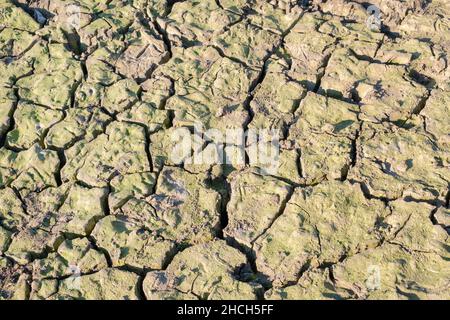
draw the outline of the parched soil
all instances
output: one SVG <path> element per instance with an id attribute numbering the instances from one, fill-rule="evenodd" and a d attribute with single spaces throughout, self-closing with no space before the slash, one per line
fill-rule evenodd
<path id="1" fill-rule="evenodd" d="M 241 0 L 0 0 L 0 299 L 450 299 L 450 65 L 450 0 L 329 0 L 295 1 Z M 212 144 L 205 142 L 191 147 L 193 152 L 175 161 L 171 155 L 177 143 L 173 138 L 182 127 L 195 140 L 194 127 L 199 124 L 206 129 L 255 131 L 269 128 L 278 133 L 280 147 L 275 170 L 268 170 L 247 150 L 242 163 L 196 163 L 195 155 L 206 154 Z M 238 151 L 236 145 L 226 144 L 226 156 Z M 256 143 L 247 138 L 246 146 Z"/>

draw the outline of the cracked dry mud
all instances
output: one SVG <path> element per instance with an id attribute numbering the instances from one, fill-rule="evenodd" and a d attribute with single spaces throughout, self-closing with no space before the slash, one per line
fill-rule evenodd
<path id="1" fill-rule="evenodd" d="M 0 0 L 0 299 L 450 299 L 450 66 L 450 2 L 446 0 L 327 0 L 313 0 L 286 11 L 263 0 L 67 0 Z M 199 122 L 207 129 L 278 129 L 282 137 L 278 172 L 270 175 L 262 174 L 257 162 L 247 155 L 245 165 L 195 165 L 186 160 L 175 164 L 169 156 L 174 144 L 170 135 L 178 128 L 190 128 Z M 380 31 L 371 31 L 366 24 L 370 3 L 381 9 L 383 23 Z M 79 10 L 77 25 L 70 24 L 73 7 Z"/>

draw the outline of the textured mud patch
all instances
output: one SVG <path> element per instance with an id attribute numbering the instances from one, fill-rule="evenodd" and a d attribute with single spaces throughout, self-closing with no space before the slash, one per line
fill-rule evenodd
<path id="1" fill-rule="evenodd" d="M 450 69 L 447 62 L 450 49 L 450 6 L 447 0 L 300 1 L 287 8 L 281 1 L 251 0 L 48 1 L 44 0 L 3 0 L 0 4 L 0 299 L 449 299 L 450 277 L 450 111 Z M 231 129 L 245 131 L 267 129 L 276 131 L 279 147 L 275 171 L 267 170 L 250 148 L 259 143 L 272 144 L 266 136 L 247 136 L 241 143 L 220 137 L 226 159 L 239 154 L 241 163 L 197 163 L 196 157 L 215 153 L 214 135 Z M 173 156 L 180 131 L 194 143 L 175 160 Z M 207 140 L 198 140 L 197 125 L 208 131 Z"/>

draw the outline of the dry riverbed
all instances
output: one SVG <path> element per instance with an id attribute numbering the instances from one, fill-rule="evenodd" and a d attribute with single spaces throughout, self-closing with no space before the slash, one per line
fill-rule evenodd
<path id="1" fill-rule="evenodd" d="M 450 2 L 446 0 L 294 1 L 292 6 L 265 0 L 67 0 L 0 0 L 0 299 L 450 299 L 450 65 Z M 264 170 L 245 148 L 242 164 L 197 163 L 188 157 L 173 161 L 174 134 L 184 127 L 190 136 L 198 123 L 206 130 L 274 130 L 279 133 L 276 170 Z M 194 155 L 207 153 L 207 142 L 192 146 Z M 227 157 L 237 150 L 235 145 L 226 145 Z M 246 147 L 257 142 L 247 139 Z"/>

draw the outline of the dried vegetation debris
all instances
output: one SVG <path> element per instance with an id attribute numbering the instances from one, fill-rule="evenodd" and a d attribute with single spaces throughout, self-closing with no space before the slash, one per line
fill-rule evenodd
<path id="1" fill-rule="evenodd" d="M 263 0 L 132 0 L 118 1 L 66 0 L 0 0 L 0 299 L 440 299 L 449 299 L 450 275 L 449 255 L 450 209 L 450 69 L 447 62 L 450 49 L 450 6 L 447 0 L 351 0 L 312 0 L 286 10 Z M 251 154 L 242 155 L 246 162 L 234 165 L 206 164 L 196 166 L 188 154 L 175 161 L 170 156 L 174 146 L 173 133 L 180 128 L 193 137 L 192 127 L 198 123 L 206 129 L 277 129 L 281 139 L 277 173 L 266 175 Z M 368 27 L 370 5 L 377 6 L 382 19 L 377 28 Z M 209 150 L 206 144 L 191 147 L 197 156 Z M 236 146 L 229 146 L 224 152 L 231 157 Z"/>

